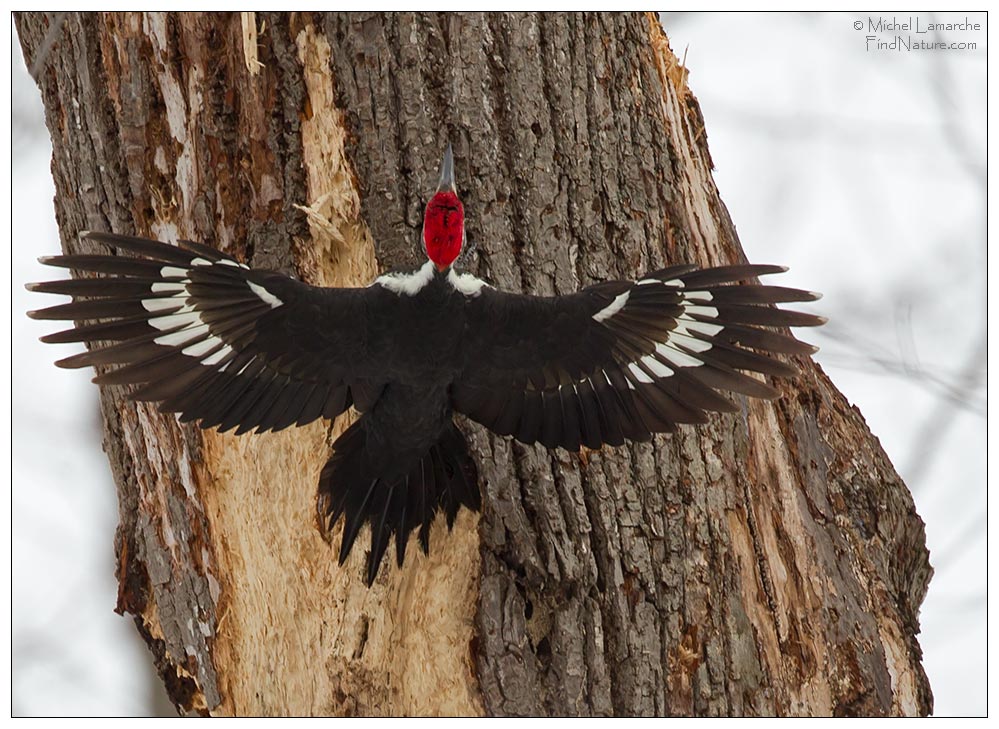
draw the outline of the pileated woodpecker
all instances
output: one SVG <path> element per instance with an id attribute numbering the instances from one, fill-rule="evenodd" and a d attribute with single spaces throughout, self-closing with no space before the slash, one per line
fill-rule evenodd
<path id="1" fill-rule="evenodd" d="M 136 401 L 158 401 L 160 410 L 220 431 L 263 432 L 335 417 L 353 405 L 362 415 L 334 444 L 332 455 L 319 476 L 318 519 L 328 535 L 341 516 L 346 517 L 338 559 L 343 564 L 364 522 L 372 524 L 366 579 L 371 584 L 393 533 L 401 567 L 410 533 L 417 528 L 424 553 L 428 551 L 429 528 L 436 511 L 444 511 L 450 528 L 460 507 L 480 508 L 476 469 L 452 416 L 456 410 L 501 435 L 571 451 L 647 440 L 682 423 L 706 423 L 706 412 L 738 410 L 718 389 L 760 398 L 777 398 L 775 388 L 738 370 L 793 377 L 798 370 L 766 353 L 812 354 L 816 348 L 762 327 L 819 326 L 823 317 L 773 308 L 773 303 L 816 300 L 816 293 L 774 286 L 730 284 L 787 269 L 770 265 L 736 265 L 705 269 L 683 264 L 652 272 L 639 280 L 600 282 L 572 295 L 546 297 L 505 293 L 452 267 L 465 241 L 464 210 L 456 191 L 451 146 L 443 158 L 439 186 L 426 207 L 422 236 L 429 261 L 415 271 L 381 275 L 367 288 L 316 288 L 275 272 L 252 269 L 223 253 L 199 243 L 180 241 L 180 247 L 140 238 L 93 232 L 82 235 L 117 251 L 117 255 L 62 255 L 40 259 L 47 265 L 95 273 L 100 276 L 28 285 L 29 290 L 72 296 L 75 301 L 29 313 L 34 319 L 75 320 L 74 328 L 41 338 L 47 343 L 86 342 L 94 348 L 56 363 L 63 367 L 123 365 L 94 377 L 97 384 L 139 386 L 129 396 Z"/>

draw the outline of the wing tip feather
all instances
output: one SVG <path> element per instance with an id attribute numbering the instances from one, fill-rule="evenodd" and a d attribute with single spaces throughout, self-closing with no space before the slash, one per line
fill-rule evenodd
<path id="1" fill-rule="evenodd" d="M 90 356 L 90 351 L 64 358 L 58 360 L 53 364 L 62 369 L 79 369 L 87 366 L 91 363 L 86 359 Z"/>

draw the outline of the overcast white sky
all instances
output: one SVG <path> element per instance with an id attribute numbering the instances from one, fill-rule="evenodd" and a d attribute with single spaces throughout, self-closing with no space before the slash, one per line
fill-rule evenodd
<path id="1" fill-rule="evenodd" d="M 975 41 L 979 49 L 908 53 L 867 48 L 866 15 L 667 14 L 664 24 L 674 49 L 691 70 L 689 84 L 702 105 L 719 187 L 751 261 L 790 264 L 782 284 L 824 291 L 825 297 L 815 308 L 832 320 L 809 339 L 823 347 L 817 359 L 866 420 L 911 488 L 925 522 L 935 576 L 922 612 L 922 645 L 939 715 L 983 715 L 986 710 L 985 436 L 986 252 L 986 93 L 985 32 L 943 33 L 946 42 Z M 49 277 L 34 257 L 59 251 L 49 172 L 50 152 L 36 89 L 27 77 L 15 38 L 13 61 L 13 393 L 13 643 L 13 714 L 144 714 L 163 709 L 161 694 L 130 620 L 116 615 L 112 544 L 118 509 L 101 440 L 96 390 L 87 373 L 57 370 L 52 364 L 62 351 L 36 342 L 50 327 L 22 316 L 37 304 L 21 284 Z M 924 25 L 951 17 L 919 15 Z"/>

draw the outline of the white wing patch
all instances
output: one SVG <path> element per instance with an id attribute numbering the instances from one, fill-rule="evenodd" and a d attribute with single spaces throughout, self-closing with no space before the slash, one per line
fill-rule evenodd
<path id="1" fill-rule="evenodd" d="M 427 261 L 421 268 L 414 272 L 406 273 L 392 273 L 381 275 L 374 280 L 371 285 L 377 284 L 399 295 L 414 296 L 433 280 L 436 265 L 431 261 Z"/>
<path id="2" fill-rule="evenodd" d="M 233 351 L 232 347 L 226 344 L 218 351 L 214 354 L 202 360 L 202 364 L 208 366 L 212 366 L 217 364 L 228 357 Z M 225 366 L 220 369 L 224 370 Z"/>
<path id="3" fill-rule="evenodd" d="M 474 297 L 480 295 L 482 289 L 490 286 L 486 282 L 470 274 L 465 273 L 457 274 L 452 267 L 448 273 L 448 281 L 455 290 L 467 296 Z"/>
<path id="4" fill-rule="evenodd" d="M 694 367 L 701 366 L 703 362 L 668 344 L 656 344 L 656 352 L 671 364 L 676 367 Z M 671 370 L 667 376 L 674 374 Z"/>
<path id="5" fill-rule="evenodd" d="M 723 327 L 718 325 L 700 321 L 696 321 L 686 316 L 682 316 L 677 319 L 677 325 L 673 332 L 690 337 L 692 332 L 699 333 L 709 337 L 713 336 L 719 332 Z"/>
<path id="6" fill-rule="evenodd" d="M 218 345 L 209 338 L 187 347 L 182 350 L 182 354 L 200 359 L 213 350 Z"/>
<path id="7" fill-rule="evenodd" d="M 147 299 L 143 300 L 143 306 L 147 311 L 152 312 L 160 311 L 170 309 L 174 309 L 182 304 L 186 299 L 186 287 L 182 294 L 168 297 Z M 161 329 L 166 327 L 157 327 Z"/>
<path id="8" fill-rule="evenodd" d="M 186 290 L 186 283 L 190 282 L 186 279 L 181 282 L 157 282 L 152 284 L 151 291 L 155 293 L 166 292 L 173 292 L 178 293 Z M 183 270 L 180 274 L 183 275 Z"/>
<path id="9" fill-rule="evenodd" d="M 240 268 L 246 270 L 250 270 L 249 266 L 245 264 L 223 258 L 217 261 L 218 264 L 231 266 Z"/>
<path id="10" fill-rule="evenodd" d="M 626 291 L 614 298 L 613 302 L 592 316 L 595 321 L 601 322 L 611 317 L 622 309 L 626 304 L 629 298 L 630 292 Z"/>
<path id="11" fill-rule="evenodd" d="M 668 367 L 651 355 L 646 355 L 640 360 L 658 377 L 668 377 L 673 374 L 673 370 Z M 657 351 L 658 353 L 663 345 L 657 345 Z"/>
<path id="12" fill-rule="evenodd" d="M 681 332 L 682 320 L 678 323 L 678 327 L 674 329 L 670 336 L 670 342 L 680 345 L 687 349 L 697 352 L 704 352 L 712 348 L 711 342 L 696 338 L 685 332 Z M 704 325 L 709 327 L 713 327 L 716 325 Z"/>
<path id="13" fill-rule="evenodd" d="M 712 299 L 711 293 L 703 291 L 680 292 L 682 313 L 676 320 L 676 325 L 664 342 L 656 342 L 654 353 L 641 357 L 639 361 L 627 364 L 629 371 L 637 382 L 647 384 L 659 379 L 673 376 L 678 368 L 690 368 L 703 366 L 704 362 L 690 353 L 704 353 L 712 348 L 712 343 L 702 338 L 713 336 L 723 329 L 722 325 L 695 320 L 693 316 L 709 319 L 717 319 L 718 309 L 707 305 Z M 615 298 L 613 302 L 592 317 L 597 321 L 604 321 L 612 317 L 627 306 L 630 292 L 625 292 Z M 636 282 L 637 286 L 659 284 L 669 287 L 684 288 L 684 283 L 678 279 L 664 282 L 656 279 L 644 279 Z"/>
<path id="14" fill-rule="evenodd" d="M 206 366 L 216 365 L 230 357 L 234 351 L 224 340 L 212 334 L 208 324 L 202 317 L 200 311 L 191 304 L 187 285 L 191 283 L 188 277 L 189 269 L 173 266 L 165 266 L 159 270 L 162 277 L 168 279 L 181 279 L 153 283 L 150 289 L 153 294 L 171 294 L 167 296 L 157 296 L 142 300 L 142 306 L 153 315 L 148 321 L 149 325 L 165 333 L 152 340 L 157 344 L 181 349 L 182 354 L 199 360 Z M 245 281 L 251 292 L 272 308 L 280 307 L 283 302 L 264 287 L 253 282 Z M 213 263 L 197 257 L 192 262 L 192 266 L 209 266 L 219 264 L 248 269 L 245 265 L 223 260 Z"/>
<path id="15" fill-rule="evenodd" d="M 253 282 L 247 281 L 250 289 L 262 300 L 273 308 L 280 306 L 283 302 L 271 293 L 264 287 Z"/>
<path id="16" fill-rule="evenodd" d="M 693 291 L 684 293 L 684 300 L 687 301 L 702 303 L 706 303 L 712 301 L 712 293 L 705 291 Z"/>
<path id="17" fill-rule="evenodd" d="M 208 325 L 201 322 L 200 316 L 196 315 L 191 318 L 191 322 L 178 331 L 163 335 L 154 339 L 155 343 L 165 346 L 178 347 L 185 345 L 194 340 L 198 340 L 204 335 L 209 333 Z"/>
<path id="18" fill-rule="evenodd" d="M 684 305 L 684 315 L 697 315 L 708 318 L 716 318 L 718 315 L 718 310 L 712 307 L 692 305 Z M 684 301 L 688 300 L 689 297 L 685 296 Z"/>
<path id="19" fill-rule="evenodd" d="M 648 384 L 653 382 L 653 379 L 646 374 L 646 372 L 635 363 L 629 363 L 628 368 L 637 380 L 639 382 Z"/>

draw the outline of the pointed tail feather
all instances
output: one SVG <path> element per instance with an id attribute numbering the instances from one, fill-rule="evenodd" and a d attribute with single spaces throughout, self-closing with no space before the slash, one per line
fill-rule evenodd
<path id="1" fill-rule="evenodd" d="M 345 521 L 339 554 L 340 565 L 345 562 L 363 525 L 370 524 L 372 532 L 365 578 L 368 587 L 373 583 L 391 538 L 395 534 L 397 565 L 402 566 L 410 533 L 419 527 L 419 541 L 424 553 L 429 553 L 429 527 L 437 511 L 445 512 L 449 529 L 462 505 L 476 512 L 481 507 L 476 466 L 469 455 L 464 437 L 452 422 L 448 424 L 438 441 L 407 469 L 387 462 L 383 455 L 368 452 L 363 416 L 334 442 L 334 452 L 320 474 L 317 501 L 317 514 L 320 527 L 327 537 L 342 516 Z"/>

